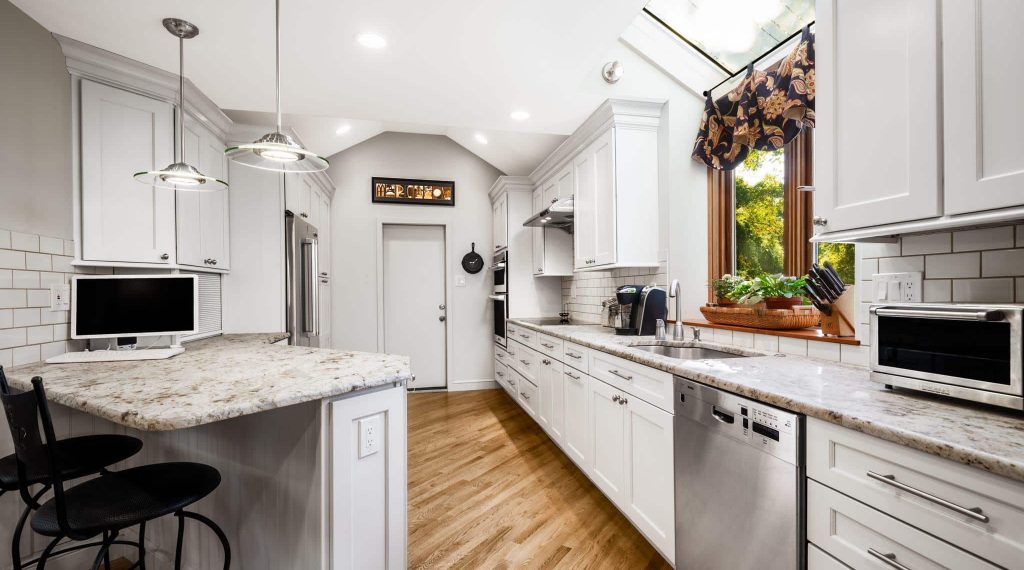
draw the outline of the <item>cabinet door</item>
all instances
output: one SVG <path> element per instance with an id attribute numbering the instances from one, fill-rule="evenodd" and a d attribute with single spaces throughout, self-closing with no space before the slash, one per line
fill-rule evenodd
<path id="1" fill-rule="evenodd" d="M 540 361 L 540 370 L 538 374 L 538 385 L 540 397 L 538 420 L 542 427 L 547 431 L 551 438 L 560 444 L 562 440 L 564 421 L 564 395 L 562 391 L 562 379 L 563 371 L 562 364 L 543 354 Z"/>
<path id="2" fill-rule="evenodd" d="M 627 396 L 627 434 L 626 455 L 627 475 L 626 510 L 628 516 L 647 538 L 671 561 L 675 551 L 674 472 L 673 453 L 673 416 L 666 412 L 635 397 Z"/>
<path id="3" fill-rule="evenodd" d="M 945 0 L 942 5 L 942 27 L 945 182 L 944 186 L 945 214 L 959 214 L 990 209 L 1024 205 L 1024 147 L 1019 136 L 1024 126 L 1024 111 L 1019 102 L 1019 94 L 1024 87 L 1024 75 L 1009 70 L 1019 69 L 1019 55 L 1024 48 L 1024 36 L 1021 32 L 1021 24 L 1024 20 L 1024 4 L 1018 0 Z"/>
<path id="4" fill-rule="evenodd" d="M 534 275 L 543 275 L 545 266 L 544 262 L 545 246 L 544 241 L 545 237 L 544 232 L 544 228 L 531 228 L 532 240 L 532 251 L 533 271 Z M 543 198 L 543 189 L 539 187 L 533 191 L 532 212 L 539 212 L 546 207 Z"/>
<path id="5" fill-rule="evenodd" d="M 503 194 L 495 201 L 493 208 L 493 242 L 495 251 L 506 248 L 508 244 L 507 231 L 507 195 Z"/>
<path id="6" fill-rule="evenodd" d="M 585 472 L 590 472 L 589 462 L 591 454 L 588 442 L 588 386 L 589 378 L 584 374 L 567 367 L 564 368 L 563 389 L 564 397 L 563 448 L 572 460 Z"/>
<path id="7" fill-rule="evenodd" d="M 557 199 L 564 199 L 574 195 L 575 190 L 574 183 L 573 169 L 571 165 L 562 170 L 556 177 L 557 195 Z"/>
<path id="8" fill-rule="evenodd" d="M 329 198 L 324 194 L 319 194 L 320 204 L 319 211 L 318 240 L 319 264 L 321 276 L 326 277 L 331 277 L 331 222 L 330 210 L 331 206 Z"/>
<path id="9" fill-rule="evenodd" d="M 311 203 L 313 190 L 311 182 L 307 176 L 303 174 L 285 174 L 285 208 L 306 221 L 310 221 Z"/>
<path id="10" fill-rule="evenodd" d="M 589 383 L 589 436 L 592 443 L 592 460 L 589 464 L 590 469 L 589 474 L 591 479 L 611 500 L 622 508 L 625 497 L 626 475 L 625 461 L 627 440 L 626 435 L 626 406 L 621 403 L 623 394 L 603 382 L 595 380 Z"/>
<path id="11" fill-rule="evenodd" d="M 574 203 L 574 241 L 575 245 L 574 266 L 577 270 L 591 267 L 595 262 L 595 205 L 595 176 L 593 156 L 586 150 L 575 158 L 574 163 L 575 196 Z"/>
<path id="12" fill-rule="evenodd" d="M 203 256 L 203 223 L 201 207 L 203 192 L 177 190 L 175 195 L 177 246 L 177 263 L 201 267 L 209 267 L 208 258 Z M 202 129 L 194 121 L 186 121 L 183 131 L 185 162 L 196 166 L 202 172 L 206 173 L 199 162 L 203 143 Z"/>
<path id="13" fill-rule="evenodd" d="M 184 190 L 176 191 L 177 263 L 208 268 L 229 269 L 228 190 L 199 192 Z M 227 181 L 226 159 L 223 152 L 225 145 L 208 130 L 190 119 L 186 119 L 184 133 L 185 161 L 197 167 L 204 174 Z"/>
<path id="14" fill-rule="evenodd" d="M 615 263 L 617 248 L 616 203 L 615 168 L 614 129 L 610 129 L 595 142 L 591 150 L 594 163 L 594 205 L 591 214 L 594 218 L 593 226 L 594 258 L 594 265 L 605 265 Z"/>
<path id="15" fill-rule="evenodd" d="M 814 162 L 816 191 L 814 198 L 815 215 L 826 220 L 819 228 L 830 232 L 933 217 L 941 214 L 938 84 L 939 41 L 937 0 L 817 0 L 816 57 L 817 90 Z M 961 67 L 952 80 L 963 83 L 957 88 L 969 92 L 972 80 Z M 972 115 L 965 107 L 947 105 L 950 112 Z M 955 160 L 966 160 L 962 154 L 949 156 Z"/>
<path id="16" fill-rule="evenodd" d="M 163 168 L 173 161 L 173 105 L 86 80 L 81 80 L 81 129 L 80 138 L 81 178 L 82 256 L 85 260 L 174 264 L 175 260 L 175 198 L 173 190 L 145 186 L 133 179 L 133 173 Z"/>
<path id="17" fill-rule="evenodd" d="M 557 201 L 559 197 L 557 180 L 553 180 L 544 184 L 542 190 L 542 197 L 539 210 L 535 204 L 534 213 L 538 212 L 542 209 L 546 208 L 551 204 Z"/>
<path id="18" fill-rule="evenodd" d="M 332 348 L 331 306 L 331 290 L 329 282 L 326 278 L 321 278 L 319 284 L 320 340 L 319 348 Z"/>

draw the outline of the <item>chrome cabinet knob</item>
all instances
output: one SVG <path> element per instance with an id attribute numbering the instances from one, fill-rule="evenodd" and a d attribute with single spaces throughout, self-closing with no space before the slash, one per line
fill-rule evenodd
<path id="1" fill-rule="evenodd" d="M 446 316 L 442 315 L 438 317 L 440 322 L 445 322 L 446 320 Z"/>
<path id="2" fill-rule="evenodd" d="M 303 218 L 308 218 L 308 214 L 304 212 L 303 212 L 299 215 Z"/>
<path id="3" fill-rule="evenodd" d="M 439 306 L 439 310 L 446 310 L 446 305 L 444 304 L 440 304 Z M 325 273 L 324 275 L 326 275 Z"/>
<path id="4" fill-rule="evenodd" d="M 550 199 L 550 203 L 555 203 L 559 200 L 558 199 L 557 197 Z"/>
<path id="5" fill-rule="evenodd" d="M 617 394 L 612 396 L 612 401 L 617 403 L 619 402 L 621 398 Z"/>
<path id="6" fill-rule="evenodd" d="M 620 405 L 624 405 L 628 404 L 628 399 L 624 397 L 620 397 L 619 402 Z"/>
<path id="7" fill-rule="evenodd" d="M 828 220 L 825 218 L 817 216 L 813 216 L 812 219 L 812 225 L 822 227 L 826 226 L 828 224 Z"/>
<path id="8" fill-rule="evenodd" d="M 542 362 L 545 365 L 550 366 L 552 363 L 553 362 L 547 359 L 543 359 Z"/>
<path id="9" fill-rule="evenodd" d="M 160 255 L 160 259 L 163 260 L 167 260 L 169 259 L 169 255 L 168 253 L 164 253 Z"/>
<path id="10" fill-rule="evenodd" d="M 212 265 L 217 265 L 217 261 L 216 259 L 212 259 L 211 261 Z"/>

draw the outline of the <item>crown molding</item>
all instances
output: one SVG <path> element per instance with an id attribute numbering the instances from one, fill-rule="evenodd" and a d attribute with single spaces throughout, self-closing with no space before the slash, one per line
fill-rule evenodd
<path id="1" fill-rule="evenodd" d="M 535 185 L 529 176 L 510 176 L 504 175 L 498 177 L 492 186 L 489 191 L 489 197 L 492 202 L 496 200 L 502 193 L 519 191 L 532 193 Z"/>
<path id="2" fill-rule="evenodd" d="M 603 103 L 558 147 L 528 176 L 536 186 L 555 173 L 580 152 L 609 128 L 614 127 L 656 131 L 660 128 L 663 109 L 666 101 L 659 99 L 608 99 Z"/>
<path id="3" fill-rule="evenodd" d="M 91 45 L 57 34 L 52 34 L 60 46 L 66 60 L 66 67 L 73 78 L 84 78 L 174 104 L 178 103 L 178 75 Z M 185 113 L 201 123 L 223 139 L 227 139 L 232 125 L 230 118 L 186 77 L 185 102 Z"/>

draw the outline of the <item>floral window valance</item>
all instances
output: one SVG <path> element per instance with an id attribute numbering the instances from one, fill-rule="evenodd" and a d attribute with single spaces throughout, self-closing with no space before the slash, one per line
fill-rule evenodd
<path id="1" fill-rule="evenodd" d="M 781 148 L 800 133 L 802 127 L 814 127 L 814 37 L 808 26 L 803 32 L 800 43 L 783 60 L 764 70 L 756 70 L 750 64 L 745 78 L 736 88 L 716 100 L 707 95 L 692 158 L 720 170 L 732 170 L 742 162 L 751 148 L 759 150 L 775 150 Z"/>

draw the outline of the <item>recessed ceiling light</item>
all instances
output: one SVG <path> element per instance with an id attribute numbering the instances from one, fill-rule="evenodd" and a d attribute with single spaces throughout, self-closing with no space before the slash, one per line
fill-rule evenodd
<path id="1" fill-rule="evenodd" d="M 380 49 L 387 46 L 387 42 L 384 37 L 373 33 L 365 33 L 358 36 L 357 40 L 362 46 L 373 49 Z"/>
<path id="2" fill-rule="evenodd" d="M 530 118 L 529 112 L 522 110 L 517 110 L 510 113 L 510 118 L 517 121 L 524 121 Z"/>
<path id="3" fill-rule="evenodd" d="M 477 133 L 475 136 L 476 141 L 482 144 L 488 144 L 488 140 L 483 134 Z"/>
<path id="4" fill-rule="evenodd" d="M 350 131 L 351 129 L 351 125 L 349 124 L 343 124 L 336 129 L 336 135 L 343 135 Z"/>

